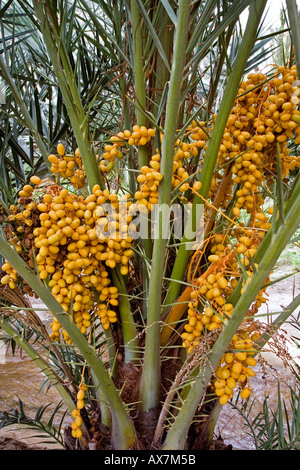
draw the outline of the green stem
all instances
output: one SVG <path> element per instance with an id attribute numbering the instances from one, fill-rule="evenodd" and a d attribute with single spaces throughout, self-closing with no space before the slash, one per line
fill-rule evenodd
<path id="1" fill-rule="evenodd" d="M 228 117 L 232 108 L 238 90 L 239 84 L 249 56 L 252 50 L 255 40 L 257 30 L 266 4 L 266 0 L 257 0 L 252 3 L 249 13 L 249 17 L 240 47 L 225 89 L 223 98 L 220 106 L 211 137 L 209 141 L 202 168 L 199 180 L 203 184 L 199 193 L 202 197 L 206 198 L 210 188 L 212 179 L 214 173 L 219 149 Z M 165 300 L 165 304 L 171 304 L 179 296 L 181 285 L 178 281 L 182 281 L 191 252 L 186 247 L 186 243 L 192 241 L 184 234 L 174 265 L 172 272 L 170 285 Z M 187 222 L 186 233 L 192 233 L 193 227 L 197 227 L 200 221 L 196 219 L 197 204 L 203 204 L 203 199 L 196 195 L 193 205 L 192 212 Z"/>
<path id="2" fill-rule="evenodd" d="M 107 429 L 110 429 L 111 425 L 111 415 L 109 407 L 109 405 L 106 400 L 105 396 L 105 392 L 103 391 L 101 385 L 93 373 L 93 381 L 96 388 L 97 388 L 98 398 L 101 414 L 101 422 L 105 425 Z"/>
<path id="3" fill-rule="evenodd" d="M 134 66 L 135 86 L 135 98 L 138 105 L 136 110 L 137 124 L 140 126 L 147 126 L 147 120 L 145 114 L 140 110 L 146 110 L 146 98 L 145 79 L 144 70 L 143 47 L 144 41 L 142 31 L 142 20 L 136 0 L 131 0 L 131 14 L 132 20 L 134 61 L 133 68 Z M 148 164 L 148 155 L 147 146 L 140 146 L 138 151 L 139 159 L 139 168 Z"/>
<path id="4" fill-rule="evenodd" d="M 115 368 L 116 352 L 117 354 L 115 342 L 112 334 L 112 330 L 110 328 L 106 330 L 105 329 L 105 334 L 107 353 L 108 353 L 109 361 L 110 372 L 112 377 L 115 377 Z"/>
<path id="5" fill-rule="evenodd" d="M 142 23 L 142 19 L 140 14 L 138 5 L 136 0 L 131 0 L 131 7 L 132 35 L 134 61 L 133 67 L 134 73 L 135 99 L 137 103 L 136 112 L 137 125 L 142 126 L 147 126 L 147 119 L 142 110 L 146 110 L 147 105 L 145 77 L 144 70 L 144 65 L 143 50 L 144 44 Z M 148 145 L 143 146 L 139 146 L 138 151 L 138 161 L 139 169 L 143 166 L 148 166 Z M 147 269 L 145 265 L 142 266 L 143 291 L 146 298 L 148 295 L 149 285 L 149 281 Z M 147 257 L 151 260 L 152 252 L 152 242 L 150 237 L 142 240 L 142 246 Z M 142 310 L 146 309 L 145 302 Z"/>
<path id="6" fill-rule="evenodd" d="M 137 331 L 136 326 L 134 321 L 128 296 L 124 279 L 118 267 L 112 270 L 112 275 L 114 286 L 118 287 L 119 297 L 119 303 L 118 307 L 121 319 L 123 339 L 124 340 L 125 362 L 127 363 L 136 360 L 138 357 L 138 348 Z"/>
<path id="7" fill-rule="evenodd" d="M 169 81 L 170 77 L 170 71 L 158 51 L 156 52 L 155 75 L 155 106 L 152 107 L 152 114 L 157 117 L 157 111 L 159 110 L 162 98 L 163 91 L 167 82 Z M 162 30 L 161 45 L 170 64 L 171 62 L 171 57 L 173 41 L 173 30 L 167 26 L 163 27 L 166 23 L 167 14 L 161 2 L 157 8 L 160 8 L 159 17 L 159 22 L 158 29 Z M 163 126 L 164 118 L 160 117 L 162 127 Z"/>
<path id="8" fill-rule="evenodd" d="M 158 236 L 154 241 L 149 292 L 146 341 L 144 361 L 140 387 L 140 393 L 143 411 L 146 411 L 157 406 L 159 401 L 160 379 L 160 327 L 161 299 L 163 278 L 164 262 L 167 239 L 163 236 Z M 175 140 L 178 121 L 178 112 L 180 103 L 182 74 L 185 61 L 185 54 L 189 21 L 189 16 L 190 0 L 181 0 L 179 4 L 178 21 L 177 25 L 171 74 L 166 113 L 166 122 L 164 136 L 162 146 L 161 171 L 163 178 L 159 193 L 158 207 L 163 207 L 170 204 L 171 187 Z M 162 227 L 159 210 L 157 216 L 159 231 Z"/>
<path id="9" fill-rule="evenodd" d="M 219 337 L 205 361 L 202 362 L 199 368 L 199 373 L 173 425 L 168 433 L 163 449 L 169 449 L 178 450 L 184 448 L 186 437 L 195 412 L 204 394 L 213 372 L 218 365 L 232 338 L 248 311 L 251 305 L 275 264 L 278 258 L 299 225 L 300 221 L 299 205 L 300 203 L 300 194 L 299 194 L 285 219 L 285 223 L 280 226 L 275 234 L 273 232 L 272 242 L 267 248 L 260 262 L 257 270 L 247 285 L 245 285 L 243 295 L 241 295 L 227 324 L 221 332 Z"/>
<path id="10" fill-rule="evenodd" d="M 90 141 L 88 114 L 84 111 L 73 71 L 63 42 L 56 31 L 56 24 L 48 4 L 44 3 L 43 0 L 34 0 L 34 7 L 38 18 L 40 22 L 40 26 L 50 59 L 56 75 L 69 116 L 71 124 L 78 146 L 86 174 L 90 191 L 94 185 L 99 184 L 103 189 L 103 183 L 96 157 L 93 147 Z"/>
<path id="11" fill-rule="evenodd" d="M 50 292 L 36 275 L 10 246 L 6 240 L 0 239 L 0 252 L 5 259 L 16 269 L 19 274 L 29 285 L 51 312 L 52 312 L 78 348 L 97 379 L 105 396 L 106 401 L 110 405 L 112 417 L 112 444 L 114 449 L 124 450 L 136 447 L 135 433 L 132 423 L 116 388 L 104 365 L 99 359 L 94 350 L 66 312 L 62 308 Z"/>
<path id="12" fill-rule="evenodd" d="M 300 79 L 300 30 L 299 23 L 300 19 L 299 17 L 299 13 L 296 0 L 286 0 L 287 9 L 290 25 L 291 30 L 292 38 L 295 54 L 297 70 L 298 80 Z"/>

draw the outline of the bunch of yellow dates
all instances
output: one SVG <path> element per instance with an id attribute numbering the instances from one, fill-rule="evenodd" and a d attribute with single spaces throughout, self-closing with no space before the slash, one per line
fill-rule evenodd
<path id="1" fill-rule="evenodd" d="M 91 312 L 95 312 L 96 316 L 101 320 L 104 329 L 108 329 L 111 323 L 116 322 L 117 315 L 114 309 L 118 304 L 118 289 L 111 285 L 108 269 L 118 266 L 122 275 L 128 275 L 129 263 L 133 254 L 132 239 L 128 234 L 128 226 L 132 220 L 127 213 L 131 204 L 128 193 L 120 197 L 106 190 L 102 191 L 98 185 L 94 186 L 91 195 L 77 195 L 56 184 L 50 183 L 43 185 L 42 181 L 33 176 L 32 181 L 35 186 L 27 185 L 19 192 L 20 207 L 18 214 L 10 218 L 10 223 L 26 223 L 28 207 L 37 215 L 38 224 L 32 227 L 32 241 L 37 269 L 40 279 L 46 281 L 53 295 L 63 309 L 72 316 L 73 320 L 84 335 L 92 323 Z M 6 274 L 0 282 L 14 288 L 17 281 L 17 274 L 6 261 L 2 267 Z M 69 337 L 54 315 L 51 325 L 52 330 L 51 339 L 59 341 L 61 331 L 65 341 L 71 343 Z M 22 254 L 22 231 L 19 231 L 18 249 Z"/>

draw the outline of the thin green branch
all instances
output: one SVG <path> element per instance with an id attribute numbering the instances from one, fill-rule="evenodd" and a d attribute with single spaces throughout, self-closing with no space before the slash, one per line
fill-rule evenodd
<path id="1" fill-rule="evenodd" d="M 119 297 L 119 303 L 118 307 L 121 319 L 123 339 L 124 340 L 125 362 L 130 362 L 135 360 L 138 356 L 138 348 L 137 331 L 136 327 L 131 310 L 130 301 L 128 297 L 125 283 L 124 278 L 119 269 L 116 268 L 112 270 L 112 275 L 114 286 L 118 287 Z"/>
<path id="2" fill-rule="evenodd" d="M 147 127 L 147 118 L 145 114 L 147 107 L 146 84 L 146 80 L 144 72 L 144 50 L 143 23 L 137 0 L 131 0 L 131 15 L 132 31 L 133 53 L 133 62 L 135 95 L 137 125 Z M 148 154 L 148 145 L 144 145 L 138 147 L 138 163 L 139 169 L 143 166 L 147 166 L 149 157 Z M 147 258 L 151 258 L 152 250 L 152 243 L 150 237 L 141 241 Z M 142 268 L 143 290 L 148 292 L 149 286 L 149 279 L 146 267 L 143 264 Z M 146 305 L 144 303 L 144 310 L 146 309 Z"/>
<path id="3" fill-rule="evenodd" d="M 144 361 L 140 387 L 141 405 L 144 411 L 157 406 L 159 401 L 160 377 L 160 327 L 161 299 L 163 279 L 164 260 L 167 241 L 164 236 L 160 236 L 154 240 L 149 291 L 149 299 L 147 317 L 147 329 Z M 163 207 L 170 204 L 173 161 L 180 100 L 183 68 L 185 63 L 185 57 L 189 18 L 190 0 L 183 0 L 179 2 L 178 21 L 175 36 L 175 41 L 169 91 L 168 94 L 165 131 L 162 146 L 161 171 L 163 178 L 159 193 L 158 207 Z M 161 221 L 159 210 L 157 216 L 159 232 L 165 233 L 162 227 L 166 220 Z"/>
<path id="4" fill-rule="evenodd" d="M 296 0 L 286 0 L 287 9 L 290 25 L 293 45 L 295 54 L 297 70 L 298 81 L 300 77 L 300 28 L 299 24 L 300 18 Z"/>
<path id="5" fill-rule="evenodd" d="M 218 113 L 212 134 L 208 144 L 199 180 L 202 185 L 199 194 L 204 198 L 206 198 L 210 188 L 212 179 L 214 173 L 219 149 L 228 117 L 232 108 L 247 61 L 254 44 L 257 30 L 266 4 L 266 0 L 257 0 L 251 4 L 248 20 L 241 44 L 225 89 L 224 94 Z M 165 303 L 169 304 L 175 300 L 179 295 L 180 291 L 180 285 L 174 280 L 182 280 L 185 272 L 189 257 L 191 253 L 187 248 L 185 244 L 191 241 L 186 234 L 193 233 L 192 228 L 199 226 L 199 220 L 197 220 L 197 204 L 203 204 L 203 200 L 200 196 L 196 196 L 193 205 L 192 212 L 187 222 L 186 230 L 182 240 L 182 244 L 177 255 L 172 272 L 170 285 L 166 296 Z"/>
<path id="6" fill-rule="evenodd" d="M 134 57 L 134 62 L 133 67 L 134 71 L 135 93 L 135 98 L 139 106 L 136 109 L 137 124 L 140 126 L 147 126 L 147 121 L 146 116 L 138 109 L 146 110 L 146 87 L 144 71 L 143 44 L 144 44 L 143 35 L 142 19 L 140 13 L 138 4 L 136 0 L 131 0 L 131 11 L 133 47 Z M 138 151 L 139 161 L 139 168 L 148 164 L 148 155 L 147 146 L 140 146 Z"/>

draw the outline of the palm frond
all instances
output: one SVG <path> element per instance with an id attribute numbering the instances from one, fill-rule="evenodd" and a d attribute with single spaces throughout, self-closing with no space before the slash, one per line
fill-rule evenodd
<path id="1" fill-rule="evenodd" d="M 0 429 L 10 425 L 19 424 L 23 425 L 25 429 L 29 429 L 39 431 L 38 434 L 32 434 L 28 439 L 37 437 L 41 439 L 41 443 L 48 444 L 59 443 L 64 449 L 63 426 L 65 420 L 66 412 L 65 410 L 59 419 L 62 409 L 62 403 L 57 404 L 49 416 L 45 416 L 48 414 L 51 404 L 44 405 L 38 408 L 34 417 L 30 417 L 25 410 L 25 406 L 21 399 L 18 399 L 19 409 L 8 408 L 8 411 L 0 411 Z"/>
<path id="2" fill-rule="evenodd" d="M 256 414 L 253 413 L 253 408 L 255 403 L 255 399 L 245 401 L 241 407 L 238 403 L 238 395 L 235 401 L 230 404 L 242 417 L 246 425 L 247 433 L 252 439 L 256 450 L 300 450 L 300 392 L 299 388 L 295 389 L 289 388 L 290 397 L 288 401 L 282 397 L 279 381 L 277 387 L 277 405 L 275 408 L 270 405 L 268 397 L 264 399 L 261 410 Z"/>

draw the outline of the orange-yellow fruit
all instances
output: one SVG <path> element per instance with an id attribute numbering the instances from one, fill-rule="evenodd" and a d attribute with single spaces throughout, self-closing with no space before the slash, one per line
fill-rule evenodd
<path id="1" fill-rule="evenodd" d="M 37 176 L 33 175 L 30 179 L 30 180 L 33 184 L 38 185 L 40 184 L 42 180 Z"/>
<path id="2" fill-rule="evenodd" d="M 220 405 L 225 405 L 228 401 L 229 400 L 229 396 L 227 394 L 223 394 L 223 395 L 219 397 L 219 402 L 222 404 Z"/>
<path id="3" fill-rule="evenodd" d="M 251 393 L 251 392 L 250 388 L 246 387 L 242 389 L 240 395 L 242 399 L 247 399 Z"/>
<path id="4" fill-rule="evenodd" d="M 65 148 L 63 144 L 59 143 L 57 146 L 57 153 L 61 156 L 63 156 L 65 153 Z"/>

